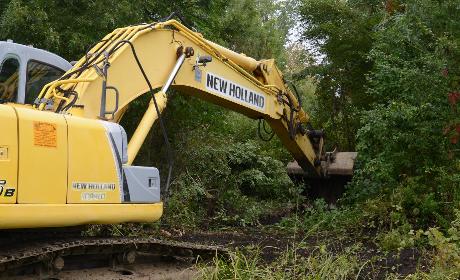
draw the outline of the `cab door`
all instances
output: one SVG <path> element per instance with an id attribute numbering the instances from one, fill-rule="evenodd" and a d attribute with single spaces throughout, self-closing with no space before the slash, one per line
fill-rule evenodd
<path id="1" fill-rule="evenodd" d="M 0 105 L 0 204 L 11 203 L 16 203 L 17 191 L 17 187 L 18 179 L 17 181 L 18 169 L 18 124 L 15 110 L 10 106 L 4 105 Z"/>
<path id="2" fill-rule="evenodd" d="M 0 103 L 7 103 L 12 102 L 12 103 L 16 102 L 18 94 L 20 78 L 20 63 L 17 57 L 12 55 L 7 55 L 0 63 Z"/>

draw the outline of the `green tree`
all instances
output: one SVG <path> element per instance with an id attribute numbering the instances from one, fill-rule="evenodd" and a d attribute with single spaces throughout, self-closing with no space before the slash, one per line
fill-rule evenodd
<path id="1" fill-rule="evenodd" d="M 75 1 L 71 0 L 61 1 L 53 0 L 49 1 L 39 0 L 24 1 L 20 0 L 11 0 L 1 14 L 0 21 L 0 39 L 10 38 L 20 43 L 33 45 L 40 48 L 47 49 L 71 60 L 75 60 L 82 56 L 87 48 L 117 27 L 135 23 L 143 19 L 143 11 L 136 7 L 141 1 L 112 1 L 108 0 L 98 1 Z"/>
<path id="2" fill-rule="evenodd" d="M 383 16 L 382 11 L 382 5 L 380 1 L 366 1 L 354 0 L 350 1 L 336 0 L 301 0 L 300 5 L 300 15 L 302 22 L 301 26 L 303 30 L 302 38 L 305 43 L 311 47 L 311 52 L 316 52 L 319 57 L 319 63 L 306 67 L 303 77 L 314 76 L 318 82 L 316 91 L 318 106 L 315 117 L 320 127 L 324 128 L 330 143 L 337 143 L 342 150 L 355 150 L 355 140 L 354 136 L 359 126 L 358 120 L 360 110 L 368 108 L 373 99 L 372 95 L 367 94 L 366 87 L 367 83 L 366 76 L 372 68 L 372 61 L 368 59 L 369 52 L 372 47 L 374 27 L 378 24 Z"/>
<path id="3" fill-rule="evenodd" d="M 187 22 L 191 22 L 198 28 L 202 28 L 206 31 L 212 31 L 211 28 L 218 19 L 218 15 L 227 4 L 223 0 L 213 1 L 186 1 L 176 0 L 170 1 L 132 0 L 111 0 L 89 1 L 63 0 L 10 0 L 1 2 L 3 6 L 0 10 L 0 40 L 12 39 L 20 43 L 33 45 L 56 53 L 70 60 L 78 59 L 83 55 L 87 48 L 117 27 L 130 25 L 145 22 L 151 22 L 167 17 L 170 13 L 178 11 Z"/>
<path id="4" fill-rule="evenodd" d="M 254 0 L 237 0 L 230 2 L 226 12 L 222 17 L 222 30 L 220 34 L 220 40 L 228 47 L 234 50 L 244 53 L 257 59 L 272 58 L 277 58 L 280 65 L 284 66 L 284 45 L 287 40 L 288 34 L 294 23 L 290 15 L 290 1 Z"/>

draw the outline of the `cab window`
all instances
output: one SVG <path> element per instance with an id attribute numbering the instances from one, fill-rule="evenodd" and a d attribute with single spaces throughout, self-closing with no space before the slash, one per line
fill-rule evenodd
<path id="1" fill-rule="evenodd" d="M 19 80 L 19 61 L 15 58 L 7 58 L 1 63 L 0 68 L 0 103 L 11 102 L 15 102 L 17 97 Z"/>
<path id="2" fill-rule="evenodd" d="M 65 71 L 41 62 L 32 60 L 28 62 L 27 67 L 27 80 L 26 87 L 25 104 L 33 104 L 38 96 L 42 88 L 47 84 L 61 77 L 65 72 Z"/>

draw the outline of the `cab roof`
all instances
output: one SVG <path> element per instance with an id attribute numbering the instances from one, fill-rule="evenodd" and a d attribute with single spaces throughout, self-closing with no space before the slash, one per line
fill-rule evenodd
<path id="1" fill-rule="evenodd" d="M 22 62 L 26 62 L 30 60 L 34 60 L 42 62 L 56 67 L 61 69 L 65 71 L 69 70 L 72 66 L 68 61 L 61 57 L 53 53 L 32 46 L 28 46 L 12 42 L 13 41 L 0 41 L 0 57 L 2 60 L 9 57 L 13 56 L 17 58 Z"/>

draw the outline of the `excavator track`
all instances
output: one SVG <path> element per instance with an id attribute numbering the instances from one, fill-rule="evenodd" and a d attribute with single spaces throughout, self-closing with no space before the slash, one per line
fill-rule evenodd
<path id="1" fill-rule="evenodd" d="M 225 249 L 217 246 L 208 246 L 190 243 L 169 241 L 148 237 L 112 237 L 108 238 L 90 237 L 73 237 L 71 238 L 50 238 L 43 240 L 16 243 L 9 245 L 3 243 L 0 252 L 0 278 L 24 275 L 37 275 L 41 278 L 46 278 L 56 274 L 63 269 L 68 270 L 67 264 L 75 270 L 75 263 L 79 263 L 77 268 L 96 266 L 102 262 L 104 266 L 109 266 L 113 267 L 134 264 L 136 256 L 146 254 L 162 257 L 184 260 L 195 260 L 199 258 L 203 260 L 208 260 L 218 255 L 225 256 L 229 252 Z"/>

